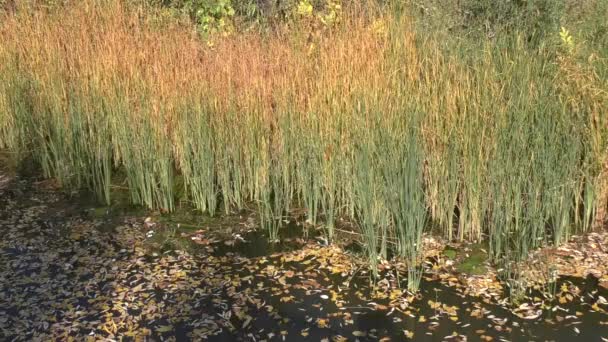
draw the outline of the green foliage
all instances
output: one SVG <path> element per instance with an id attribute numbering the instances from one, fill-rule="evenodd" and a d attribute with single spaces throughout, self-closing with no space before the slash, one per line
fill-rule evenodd
<path id="1" fill-rule="evenodd" d="M 222 32 L 227 32 L 232 30 L 233 22 L 233 18 L 235 14 L 235 9 L 233 8 L 231 0 L 178 0 L 173 3 L 173 6 L 175 6 L 189 15 L 196 24 L 199 31 L 203 33 Z"/>
<path id="2" fill-rule="evenodd" d="M 255 26 L 261 28 L 270 24 L 297 22 L 303 20 L 317 22 L 326 27 L 333 26 L 341 20 L 342 14 L 342 0 L 261 1 L 253 0 L 238 1 L 226 0 L 143 0 L 148 4 L 162 8 L 168 8 L 177 13 L 185 15 L 194 23 L 198 31 L 204 34 L 213 33 L 228 33 L 237 29 L 247 29 Z"/>
<path id="3" fill-rule="evenodd" d="M 573 53 L 575 48 L 575 44 L 573 38 L 570 33 L 566 28 L 562 27 L 561 26 L 560 35 L 562 45 L 568 52 L 569 53 Z"/>
<path id="4" fill-rule="evenodd" d="M 235 15 L 237 14 L 234 6 L 232 0 L 128 0 L 131 4 L 146 6 L 148 10 L 156 8 L 161 10 L 156 15 L 173 17 L 186 16 L 195 27 L 197 31 L 202 34 L 219 33 L 228 33 L 234 30 Z M 237 3 L 246 3 L 240 1 Z"/>
<path id="5" fill-rule="evenodd" d="M 299 1 L 295 10 L 296 14 L 302 17 L 311 17 L 313 13 L 313 7 L 310 1 L 308 0 L 303 0 Z"/>
<path id="6" fill-rule="evenodd" d="M 565 13 L 565 0 L 499 0 L 495 1 L 479 0 L 466 0 L 450 2 L 445 2 L 437 0 L 411 0 L 415 7 L 419 8 L 422 14 L 421 19 L 421 24 L 438 29 L 447 28 L 450 35 L 454 35 L 471 38 L 477 41 L 480 37 L 489 38 L 520 32 L 524 33 L 526 42 L 531 46 L 537 46 L 545 38 L 552 35 L 559 27 Z"/>
<path id="7" fill-rule="evenodd" d="M 474 0 L 462 1 L 462 9 L 465 19 L 473 25 L 484 25 L 490 29 L 495 28 L 512 30 L 517 29 L 534 34 L 541 34 L 548 30 L 550 31 L 557 27 L 564 7 L 564 0 L 502 0 L 496 1 Z"/>

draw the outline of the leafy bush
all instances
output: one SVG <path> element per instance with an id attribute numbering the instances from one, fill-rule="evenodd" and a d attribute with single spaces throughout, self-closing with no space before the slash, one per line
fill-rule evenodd
<path id="1" fill-rule="evenodd" d="M 202 33 L 224 33 L 232 31 L 238 26 L 250 27 L 254 25 L 263 26 L 274 26 L 279 23 L 285 23 L 302 20 L 313 21 L 324 26 L 332 26 L 340 21 L 342 13 L 342 0 L 288 0 L 284 1 L 270 0 L 243 0 L 239 1 L 225 0 L 147 0 L 148 4 L 164 7 L 188 16 L 196 26 L 198 31 Z"/>
<path id="2" fill-rule="evenodd" d="M 220 32 L 227 32 L 232 30 L 233 26 L 233 18 L 236 13 L 231 0 L 175 0 L 170 3 L 172 7 L 188 15 L 196 25 L 199 32 L 203 33 Z"/>
<path id="3" fill-rule="evenodd" d="M 528 32 L 528 40 L 537 40 L 543 37 L 548 32 L 555 32 L 559 25 L 564 7 L 564 1 L 560 0 L 505 0 L 497 1 L 469 0 L 464 2 L 463 8 L 465 16 L 469 25 L 473 25 L 478 27 L 482 26 L 487 30 L 504 30 L 511 31 L 518 30 Z"/>
<path id="4" fill-rule="evenodd" d="M 465 0 L 447 3 L 437 0 L 412 0 L 411 2 L 415 7 L 420 9 L 422 21 L 426 25 L 432 25 L 436 27 L 447 27 L 451 34 L 470 36 L 476 39 L 480 36 L 492 38 L 496 36 L 517 32 L 525 32 L 528 43 L 537 44 L 545 37 L 559 31 L 560 25 L 565 9 L 565 0 L 498 0 L 494 1 L 480 0 Z"/>

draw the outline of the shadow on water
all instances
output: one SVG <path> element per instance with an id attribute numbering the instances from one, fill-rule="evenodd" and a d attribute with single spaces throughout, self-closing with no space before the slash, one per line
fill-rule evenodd
<path id="1" fill-rule="evenodd" d="M 270 255 L 276 253 L 293 251 L 303 246 L 308 242 L 303 237 L 302 226 L 296 222 L 291 221 L 283 225 L 279 233 L 279 242 L 271 242 L 266 233 L 258 230 L 248 232 L 242 235 L 240 235 L 229 243 L 221 242 L 214 244 L 214 254 L 219 256 L 232 254 L 244 257 L 252 258 Z M 311 235 L 309 238 L 313 238 Z"/>

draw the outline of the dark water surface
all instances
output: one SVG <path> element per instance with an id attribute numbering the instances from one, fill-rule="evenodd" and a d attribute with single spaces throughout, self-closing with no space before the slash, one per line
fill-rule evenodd
<path id="1" fill-rule="evenodd" d="M 434 341 L 601 341 L 608 336 L 608 290 L 598 286 L 596 278 L 560 278 L 555 287 L 555 299 L 549 301 L 538 291 L 527 291 L 529 298 L 521 302 L 529 319 L 518 317 L 503 303 L 465 295 L 428 275 L 423 279 L 420 292 L 415 296 L 395 289 L 396 277 L 388 271 L 374 287 L 364 270 L 341 273 L 331 271 L 332 267 L 343 267 L 346 260 L 329 247 L 323 247 L 314 234 L 303 240 L 301 226 L 289 222 L 281 232 L 283 243 L 269 243 L 264 234 L 253 230 L 232 234 L 232 238 L 210 240 L 208 244 L 193 243 L 197 228 L 176 229 L 173 222 L 146 224 L 140 212 L 114 209 L 100 210 L 89 196 L 66 196 L 56 191 L 38 189 L 28 180 L 16 181 L 0 190 L 0 287 L 0 340 L 132 340 L 143 334 L 150 341 L 173 340 L 254 341 L 268 340 L 285 341 L 379 341 L 425 340 Z M 166 235 L 171 230 L 171 244 L 164 243 Z M 153 241 L 158 248 L 143 248 Z"/>

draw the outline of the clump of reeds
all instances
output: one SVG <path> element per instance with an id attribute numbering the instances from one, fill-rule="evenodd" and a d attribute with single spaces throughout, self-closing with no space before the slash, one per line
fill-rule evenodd
<path id="1" fill-rule="evenodd" d="M 530 48 L 518 32 L 501 36 L 489 43 L 450 39 L 443 34 L 417 29 L 416 17 L 406 10 L 344 11 L 342 21 L 327 28 L 304 24 L 265 33 L 250 31 L 203 41 L 180 23 L 164 23 L 162 27 L 149 15 L 120 1 L 98 2 L 85 1 L 56 11 L 19 11 L 3 16 L 0 26 L 0 147 L 34 155 L 48 177 L 56 177 L 67 187 L 89 186 L 104 202 L 110 202 L 113 176 L 123 175 L 134 203 L 172 211 L 178 193 L 184 193 L 195 207 L 210 214 L 255 203 L 272 240 L 279 239 L 281 222 L 293 206 L 304 207 L 309 224 L 323 224 L 331 240 L 337 216 L 357 221 L 372 271 L 391 248 L 409 264 L 408 288 L 417 289 L 420 278 L 421 237 L 426 228 L 437 227 L 447 239 L 487 240 L 494 260 L 522 258 L 532 249 L 546 243 L 563 243 L 573 232 L 587 230 L 603 212 L 608 196 L 605 166 L 607 156 L 606 93 L 606 51 L 593 51 L 589 62 L 550 44 Z M 181 183 L 186 191 L 175 191 Z"/>

